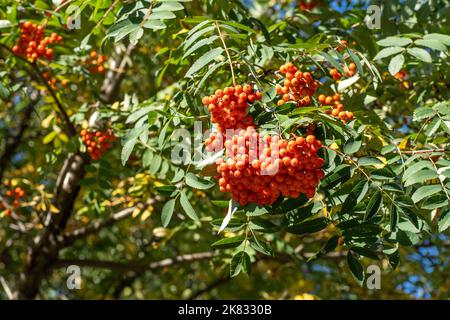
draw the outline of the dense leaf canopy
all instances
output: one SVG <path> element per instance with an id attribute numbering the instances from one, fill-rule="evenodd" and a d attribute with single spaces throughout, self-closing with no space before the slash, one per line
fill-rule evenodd
<path id="1" fill-rule="evenodd" d="M 278 299 L 448 298 L 449 281 L 450 171 L 450 69 L 448 59 L 450 6 L 446 0 L 376 2 L 367 1 L 107 0 L 25 1 L 5 0 L 0 2 L 0 298 L 81 299 L 168 299 L 183 298 Z M 277 139 L 306 143 L 307 158 L 282 160 L 281 165 L 292 167 L 282 182 L 235 172 L 236 184 L 216 177 L 221 161 L 228 164 L 225 154 L 206 151 L 203 143 L 218 126 L 214 108 L 226 108 L 225 97 L 217 90 L 248 107 L 244 118 L 259 130 L 276 132 Z M 68 265 L 81 269 L 81 289 L 71 290 Z M 246 199 L 258 182 L 271 181 L 252 198 Z M 381 272 L 381 288 L 373 288 L 373 270 Z M 238 84 L 244 86 L 245 97 L 232 95 Z M 266 195 L 274 194 L 277 201 L 254 203 Z M 317 163 L 299 167 L 314 156 Z M 294 82 L 309 83 L 297 91 Z M 219 100 L 203 99 L 215 94 Z M 287 188 L 297 184 L 299 192 Z"/>

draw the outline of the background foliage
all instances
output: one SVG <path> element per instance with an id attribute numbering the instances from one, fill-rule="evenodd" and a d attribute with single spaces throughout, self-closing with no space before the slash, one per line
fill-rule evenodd
<path id="1" fill-rule="evenodd" d="M 369 1 L 317 1 L 313 10 L 302 10 L 295 1 L 154 1 L 72 0 L 66 1 L 1 1 L 0 6 L 0 138 L 0 193 L 3 202 L 9 185 L 23 187 L 27 196 L 10 217 L 0 212 L 0 270 L 3 298 L 227 298 L 236 299 L 321 298 L 325 299 L 386 298 L 448 298 L 448 228 L 450 224 L 450 173 L 449 146 L 450 120 L 448 47 L 450 43 L 448 1 L 390 1 L 382 5 L 381 29 L 368 29 L 364 21 Z M 174 163 L 171 159 L 172 148 L 181 142 L 174 139 L 175 129 L 184 128 L 194 136 L 194 121 L 201 120 L 205 131 L 211 124 L 200 99 L 231 83 L 234 75 L 238 83 L 251 83 L 265 95 L 250 111 L 260 128 L 279 129 L 285 137 L 305 133 L 308 124 L 316 123 L 315 135 L 323 141 L 326 175 L 313 199 L 279 200 L 272 206 L 239 208 L 220 192 L 210 173 L 210 161 Z M 290 103 L 276 108 L 276 70 L 287 61 L 295 62 L 321 82 L 319 93 L 342 93 L 345 109 L 354 112 L 355 120 L 345 124 L 325 114 L 323 107 L 297 108 Z M 27 20 L 46 24 L 47 30 L 64 36 L 63 44 L 54 46 L 55 60 L 32 63 L 11 53 L 17 40 L 19 23 Z M 119 139 L 99 161 L 90 161 L 78 132 L 88 127 L 111 128 Z M 382 290 L 368 290 L 364 284 L 367 265 L 379 265 L 382 271 Z M 82 266 L 82 290 L 67 290 L 65 268 L 72 264 Z M 108 56 L 105 73 L 90 72 L 87 58 L 93 50 Z M 332 67 L 342 71 L 352 61 L 357 67 L 357 75 L 335 82 L 327 73 Z M 81 21 L 79 30 L 64 27 L 74 13 Z M 58 84 L 53 89 L 42 76 L 49 71 Z M 217 231 L 229 213 L 234 215 L 220 235 Z M 341 40 L 348 41 L 346 49 L 340 50 Z"/>

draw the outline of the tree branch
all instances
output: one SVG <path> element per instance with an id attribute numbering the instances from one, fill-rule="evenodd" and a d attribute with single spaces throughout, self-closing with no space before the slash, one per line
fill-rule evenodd
<path id="1" fill-rule="evenodd" d="M 227 275 L 219 278 L 209 284 L 203 289 L 201 289 L 191 294 L 187 300 L 194 300 L 198 298 L 200 296 L 211 291 L 217 287 L 227 282 L 231 279 L 229 275 Z"/>
<path id="2" fill-rule="evenodd" d="M 12 156 L 21 143 L 24 134 L 29 125 L 30 118 L 34 108 L 38 101 L 37 99 L 35 100 L 31 100 L 24 110 L 24 113 L 18 125 L 17 133 L 11 137 L 6 139 L 6 144 L 3 152 L 0 156 L 0 182 L 2 181 L 3 175 L 6 169 L 6 168 L 10 161 Z"/>
<path id="3" fill-rule="evenodd" d="M 21 299 L 33 299 L 38 293 L 40 284 L 58 257 L 60 248 L 57 239 L 62 233 L 72 213 L 75 201 L 80 191 L 80 183 L 85 174 L 85 167 L 90 163 L 90 159 L 88 155 L 79 151 L 68 155 L 59 173 L 56 183 L 53 201 L 53 205 L 59 210 L 59 214 L 54 214 L 49 211 L 46 216 L 44 223 L 44 230 L 39 236 L 35 238 L 33 246 L 29 248 L 27 262 L 23 271 L 20 275 L 17 297 Z M 105 103 L 112 103 L 118 94 L 118 89 L 124 77 L 124 73 L 115 74 L 113 71 L 105 79 L 102 89 L 102 98 Z M 130 44 L 124 55 L 117 57 L 122 70 L 124 69 L 131 53 L 136 46 Z"/>
<path id="4" fill-rule="evenodd" d="M 77 240 L 87 237 L 89 235 L 97 232 L 103 228 L 111 226 L 118 222 L 123 220 L 131 216 L 136 209 L 142 209 L 146 206 L 143 204 L 138 204 L 138 205 L 128 208 L 122 210 L 113 214 L 107 219 L 95 221 L 95 222 L 87 226 L 78 229 L 69 234 L 63 235 L 58 238 L 58 244 L 60 248 L 63 248 L 71 245 Z"/>
<path id="5" fill-rule="evenodd" d="M 166 267 L 170 267 L 176 265 L 187 262 L 199 261 L 209 259 L 215 256 L 217 252 L 202 252 L 198 253 L 194 253 L 181 255 L 173 258 L 169 258 L 149 263 L 124 262 L 126 263 L 110 261 L 103 261 L 87 259 L 82 260 L 76 259 L 59 259 L 51 266 L 54 268 L 60 268 L 72 265 L 84 266 L 88 267 L 108 269 L 120 272 L 143 272 L 150 271 Z"/>

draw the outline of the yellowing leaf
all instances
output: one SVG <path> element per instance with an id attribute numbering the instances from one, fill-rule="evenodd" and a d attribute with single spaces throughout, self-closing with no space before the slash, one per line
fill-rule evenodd
<path id="1" fill-rule="evenodd" d="M 308 293 L 304 293 L 302 294 L 296 295 L 294 298 L 294 300 L 317 300 L 315 296 Z"/>
<path id="2" fill-rule="evenodd" d="M 141 216 L 141 221 L 144 221 L 150 217 L 152 213 L 151 211 L 147 209 L 147 210 L 144 211 Z"/>
<path id="3" fill-rule="evenodd" d="M 375 164 L 374 167 L 378 169 L 380 169 L 386 166 L 387 162 L 386 158 L 381 156 L 377 157 L 377 159 L 378 159 L 383 163 L 377 164 Z"/>
<path id="4" fill-rule="evenodd" d="M 116 110 L 118 110 L 120 106 L 120 102 L 118 101 L 117 101 L 111 105 L 111 109 Z"/>
<path id="5" fill-rule="evenodd" d="M 400 144 L 398 145 L 399 149 L 406 149 L 409 139 L 409 137 L 405 137 L 407 138 L 404 138 Z"/>
<path id="6" fill-rule="evenodd" d="M 328 147 L 331 149 L 335 150 L 339 150 L 339 147 L 337 143 L 333 143 Z"/>
<path id="7" fill-rule="evenodd" d="M 140 210 L 139 208 L 135 208 L 132 213 L 132 217 L 135 218 L 140 214 Z"/>
<path id="8" fill-rule="evenodd" d="M 50 205 L 50 211 L 51 213 L 55 213 L 56 214 L 60 212 L 60 210 L 56 207 L 54 205 Z"/>
<path id="9" fill-rule="evenodd" d="M 54 114 L 50 114 L 50 115 L 46 117 L 46 118 L 42 120 L 41 125 L 44 128 L 49 128 L 52 120 L 54 119 Z"/>

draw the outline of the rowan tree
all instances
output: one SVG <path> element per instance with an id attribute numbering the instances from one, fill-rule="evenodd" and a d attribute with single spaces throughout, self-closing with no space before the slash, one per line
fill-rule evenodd
<path id="1" fill-rule="evenodd" d="M 448 298 L 448 228 L 450 224 L 450 112 L 448 47 L 450 43 L 448 1 L 346 1 L 130 0 L 5 1 L 0 2 L 0 281 L 2 298 L 18 299 L 187 298 L 276 299 L 343 298 Z M 81 268 L 81 290 L 72 290 L 66 286 L 68 265 Z M 369 289 L 370 266 L 381 269 L 381 290 Z"/>

